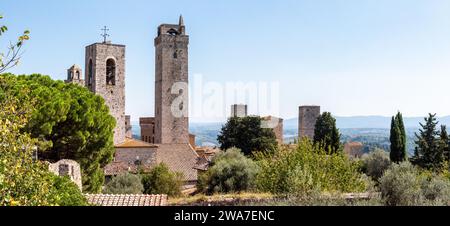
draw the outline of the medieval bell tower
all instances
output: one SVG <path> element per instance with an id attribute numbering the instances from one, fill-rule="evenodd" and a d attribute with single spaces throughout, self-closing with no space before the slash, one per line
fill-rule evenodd
<path id="1" fill-rule="evenodd" d="M 155 121 L 155 143 L 160 144 L 189 144 L 188 90 L 188 51 L 189 37 L 186 33 L 182 15 L 178 24 L 163 24 L 158 27 L 158 35 L 154 41 L 156 51 L 155 62 Z"/>
<path id="2" fill-rule="evenodd" d="M 110 113 L 116 120 L 116 126 L 114 130 L 114 144 L 116 145 L 125 142 L 125 132 L 126 134 L 125 121 L 125 45 L 112 44 L 106 41 L 106 35 L 103 43 L 95 43 L 86 47 L 85 64 L 85 80 L 86 86 L 90 91 L 103 97 L 107 106 L 109 107 Z"/>

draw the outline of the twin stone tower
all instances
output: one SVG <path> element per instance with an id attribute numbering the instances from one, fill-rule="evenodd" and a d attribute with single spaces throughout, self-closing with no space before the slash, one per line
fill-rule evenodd
<path id="1" fill-rule="evenodd" d="M 189 37 L 186 33 L 186 30 L 181 15 L 178 24 L 163 24 L 158 27 L 158 34 L 154 41 L 156 51 L 155 56 L 155 134 L 154 143 L 159 144 L 185 144 L 189 143 L 188 100 L 188 51 Z M 112 44 L 111 42 L 105 41 L 101 43 L 95 43 L 86 47 L 85 60 L 85 69 L 86 73 L 83 80 L 82 75 L 81 68 L 75 65 L 68 69 L 68 82 L 79 84 L 84 86 L 94 93 L 103 97 L 107 106 L 109 107 L 111 115 L 116 119 L 116 126 L 114 130 L 114 144 L 117 145 L 125 142 L 127 130 L 126 123 L 125 108 L 125 45 Z"/>

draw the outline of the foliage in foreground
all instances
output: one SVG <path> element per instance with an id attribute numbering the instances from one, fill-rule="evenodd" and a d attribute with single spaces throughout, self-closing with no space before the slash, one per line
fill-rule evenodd
<path id="1" fill-rule="evenodd" d="M 386 170 L 390 167 L 391 163 L 390 157 L 387 153 L 387 152 L 381 149 L 377 149 L 374 151 L 367 155 L 364 155 L 362 161 L 363 165 L 362 167 L 365 174 L 371 177 L 374 181 L 378 182 L 379 178 L 381 178 Z"/>
<path id="2" fill-rule="evenodd" d="M 15 76 L 11 74 L 2 74 L 0 78 L 0 90 L 4 91 L 4 95 L 0 95 L 0 100 L 7 98 L 15 98 L 22 104 L 28 104 L 33 110 L 29 119 L 21 130 L 30 134 L 30 137 L 38 139 L 39 159 L 55 162 L 61 159 L 73 159 L 80 164 L 82 172 L 84 190 L 93 193 L 99 193 L 104 182 L 104 175 L 101 169 L 112 160 L 114 151 L 113 144 L 113 130 L 115 126 L 115 119 L 109 114 L 109 110 L 100 96 L 94 94 L 84 87 L 53 80 L 49 77 L 36 74 L 28 76 Z M 29 104 L 32 99 L 34 104 Z"/>
<path id="3" fill-rule="evenodd" d="M 404 162 L 399 165 L 397 164 L 393 164 L 390 169 L 386 171 L 384 175 L 380 180 L 380 190 L 386 205 L 395 206 L 429 205 L 450 205 L 450 182 L 448 179 L 436 174 L 425 171 L 420 171 L 420 169 L 413 166 L 408 162 Z"/>
<path id="4" fill-rule="evenodd" d="M 202 174 L 199 179 L 198 189 L 206 194 L 223 193 L 233 193 L 247 191 L 254 187 L 254 180 L 258 170 L 257 164 L 252 160 L 244 156 L 240 150 L 235 148 L 233 148 L 221 153 L 220 153 L 213 159 L 212 164 L 208 171 Z"/>
<path id="5" fill-rule="evenodd" d="M 123 173 L 119 175 L 112 178 L 112 180 L 107 183 L 103 191 L 104 194 L 142 194 L 144 190 L 144 188 L 139 175 L 132 174 L 127 172 L 128 173 Z"/>
<path id="6" fill-rule="evenodd" d="M 358 172 L 358 165 L 350 160 L 341 153 L 337 153 L 329 155 L 324 149 L 312 144 L 308 139 L 304 139 L 296 147 L 284 147 L 280 148 L 273 154 L 265 154 L 261 153 L 257 156 L 258 164 L 261 170 L 257 177 L 257 185 L 260 191 L 269 192 L 276 194 L 295 194 L 300 195 L 308 193 L 312 191 L 327 192 L 360 192 L 364 191 L 367 185 L 366 181 L 363 179 L 362 174 Z"/>
<path id="7" fill-rule="evenodd" d="M 53 185 L 55 192 L 54 192 L 57 205 L 60 206 L 85 206 L 89 205 L 85 197 L 81 192 L 76 184 L 71 181 L 69 177 L 62 177 L 54 175 L 52 175 L 53 179 Z"/>
<path id="8" fill-rule="evenodd" d="M 9 98 L 5 98 L 0 103 L 0 202 L 0 206 L 36 206 L 73 205 L 78 206 L 87 204 L 85 199 L 81 192 L 75 184 L 67 178 L 58 177 L 52 174 L 45 163 L 33 160 L 33 156 L 37 140 L 30 138 L 29 134 L 19 132 L 25 125 L 30 114 L 31 102 L 21 106 L 15 99 Z"/>
<path id="9" fill-rule="evenodd" d="M 147 173 L 142 175 L 142 181 L 144 188 L 144 194 L 166 194 L 171 197 L 175 197 L 181 195 L 181 188 L 183 184 L 183 174 L 179 173 L 170 172 L 169 168 L 163 163 L 161 163 L 153 168 Z"/>

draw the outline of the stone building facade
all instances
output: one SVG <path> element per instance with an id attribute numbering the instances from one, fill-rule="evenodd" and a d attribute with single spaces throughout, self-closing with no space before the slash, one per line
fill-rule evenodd
<path id="1" fill-rule="evenodd" d="M 188 52 L 189 36 L 186 34 L 182 16 L 180 17 L 179 24 L 163 24 L 158 27 L 158 35 L 154 41 L 156 51 L 155 80 L 155 143 L 160 144 L 188 144 L 189 140 L 188 93 Z"/>
<path id="2" fill-rule="evenodd" d="M 77 65 L 72 65 L 67 71 L 67 80 L 64 81 L 67 83 L 72 83 L 77 84 L 81 86 L 85 86 L 85 80 L 84 80 L 82 75 L 82 71 L 81 67 Z"/>
<path id="3" fill-rule="evenodd" d="M 155 118 L 153 117 L 143 117 L 138 121 L 140 122 L 141 136 L 141 140 L 148 143 L 154 144 L 155 142 Z"/>
<path id="4" fill-rule="evenodd" d="M 94 93 L 103 97 L 107 106 L 109 107 L 111 115 L 116 119 L 116 126 L 114 130 L 114 144 L 116 145 L 125 142 L 126 133 L 125 122 L 125 46 L 123 45 L 112 44 L 108 41 L 103 43 L 96 43 L 86 47 L 85 64 L 86 71 L 85 76 L 86 87 Z"/>
<path id="5" fill-rule="evenodd" d="M 49 164 L 49 171 L 59 176 L 69 176 L 69 177 L 79 188 L 82 192 L 82 182 L 80 165 L 75 161 L 73 160 L 64 159 L 52 164 Z"/>
<path id="6" fill-rule="evenodd" d="M 319 106 L 300 106 L 299 109 L 299 127 L 298 131 L 299 135 L 299 139 L 303 139 L 301 138 L 306 137 L 313 139 L 314 135 L 315 126 L 317 119 L 320 115 L 321 111 Z"/>
<path id="7" fill-rule="evenodd" d="M 235 104 L 231 106 L 231 117 L 244 117 L 248 116 L 248 107 L 247 105 L 239 104 Z"/>
<path id="8" fill-rule="evenodd" d="M 283 128 L 284 121 L 282 118 L 278 118 L 273 116 L 262 117 L 263 121 L 263 127 L 267 128 L 271 128 L 275 134 L 276 139 L 278 143 L 280 145 L 284 143 Z"/>

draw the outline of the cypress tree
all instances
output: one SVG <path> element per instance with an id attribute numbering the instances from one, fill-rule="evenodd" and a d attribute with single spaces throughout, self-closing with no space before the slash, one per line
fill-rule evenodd
<path id="1" fill-rule="evenodd" d="M 398 114 L 394 117 L 392 117 L 391 126 L 390 137 L 391 147 L 390 158 L 392 162 L 399 163 L 404 161 L 407 159 L 406 142 L 406 133 L 403 121 L 402 115 L 399 111 Z"/>

